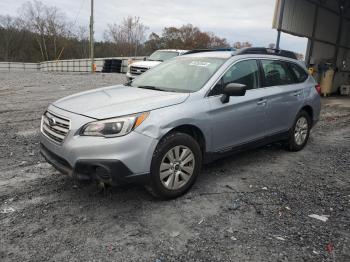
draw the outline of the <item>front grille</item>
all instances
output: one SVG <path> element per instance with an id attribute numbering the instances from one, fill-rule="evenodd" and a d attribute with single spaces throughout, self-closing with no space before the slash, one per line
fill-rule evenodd
<path id="1" fill-rule="evenodd" d="M 148 70 L 148 68 L 139 67 L 133 66 L 131 66 L 130 69 L 130 73 L 133 75 L 140 75 Z"/>
<path id="2" fill-rule="evenodd" d="M 48 111 L 46 111 L 42 117 L 41 128 L 41 132 L 46 136 L 52 140 L 58 143 L 62 143 L 64 139 L 68 133 L 70 128 L 70 120 L 61 116 L 59 116 L 55 114 Z"/>

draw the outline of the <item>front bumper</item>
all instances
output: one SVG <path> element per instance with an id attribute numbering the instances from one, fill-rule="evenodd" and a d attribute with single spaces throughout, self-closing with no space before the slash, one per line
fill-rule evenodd
<path id="1" fill-rule="evenodd" d="M 150 173 L 150 168 L 153 154 L 157 144 L 158 140 L 134 131 L 127 135 L 120 137 L 111 138 L 80 136 L 78 131 L 83 125 L 93 120 L 86 117 L 68 112 L 52 106 L 48 110 L 71 119 L 71 129 L 62 144 L 58 144 L 41 133 L 40 137 L 41 149 L 41 153 L 48 162 L 61 172 L 67 174 L 87 175 L 91 178 L 97 178 L 101 180 L 107 180 L 115 184 L 122 184 L 132 182 L 145 181 Z"/>
<path id="2" fill-rule="evenodd" d="M 78 160 L 74 167 L 71 167 L 69 163 L 66 160 L 51 152 L 42 144 L 40 146 L 40 152 L 47 162 L 49 163 L 59 171 L 64 174 L 65 174 L 86 180 L 86 179 L 99 181 L 113 185 L 121 185 L 133 183 L 145 183 L 148 181 L 149 175 L 148 173 L 136 175 L 134 175 L 130 169 L 122 162 L 118 160 L 102 159 L 82 159 Z"/>

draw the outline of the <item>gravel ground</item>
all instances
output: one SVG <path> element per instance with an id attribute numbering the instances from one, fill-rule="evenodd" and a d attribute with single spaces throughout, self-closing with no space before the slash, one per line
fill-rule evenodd
<path id="1" fill-rule="evenodd" d="M 0 261 L 226 261 L 350 261 L 350 151 L 350 109 L 324 100 L 324 105 L 320 122 L 312 131 L 309 143 L 303 151 L 296 153 L 285 152 L 279 145 L 272 145 L 223 159 L 204 167 L 196 184 L 187 195 L 171 201 L 160 201 L 153 198 L 141 187 L 112 188 L 102 194 L 96 192 L 96 186 L 80 184 L 76 187 L 70 178 L 59 174 L 38 155 L 38 131 L 41 114 L 49 103 L 61 97 L 80 91 L 123 82 L 124 75 L 106 74 L 0 73 L 0 248 Z M 312 214 L 328 216 L 326 222 L 310 217 Z M 350 99 L 342 102 L 349 104 Z"/>

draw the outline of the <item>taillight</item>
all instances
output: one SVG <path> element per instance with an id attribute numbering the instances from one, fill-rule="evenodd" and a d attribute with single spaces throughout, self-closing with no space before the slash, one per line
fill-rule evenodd
<path id="1" fill-rule="evenodd" d="M 317 84 L 315 87 L 315 88 L 319 95 L 321 95 L 321 88 L 320 84 Z"/>

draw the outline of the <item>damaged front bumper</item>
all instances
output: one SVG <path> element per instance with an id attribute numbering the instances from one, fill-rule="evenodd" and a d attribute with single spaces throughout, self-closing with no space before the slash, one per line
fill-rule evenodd
<path id="1" fill-rule="evenodd" d="M 50 151 L 42 144 L 40 146 L 40 153 L 45 159 L 50 164 L 63 174 L 74 176 L 79 179 L 86 180 L 94 180 L 99 181 L 113 185 L 120 185 L 134 183 L 145 183 L 148 181 L 149 175 L 148 173 L 135 175 L 123 162 L 118 160 L 104 159 L 81 159 L 77 161 L 73 167 L 64 159 Z"/>

